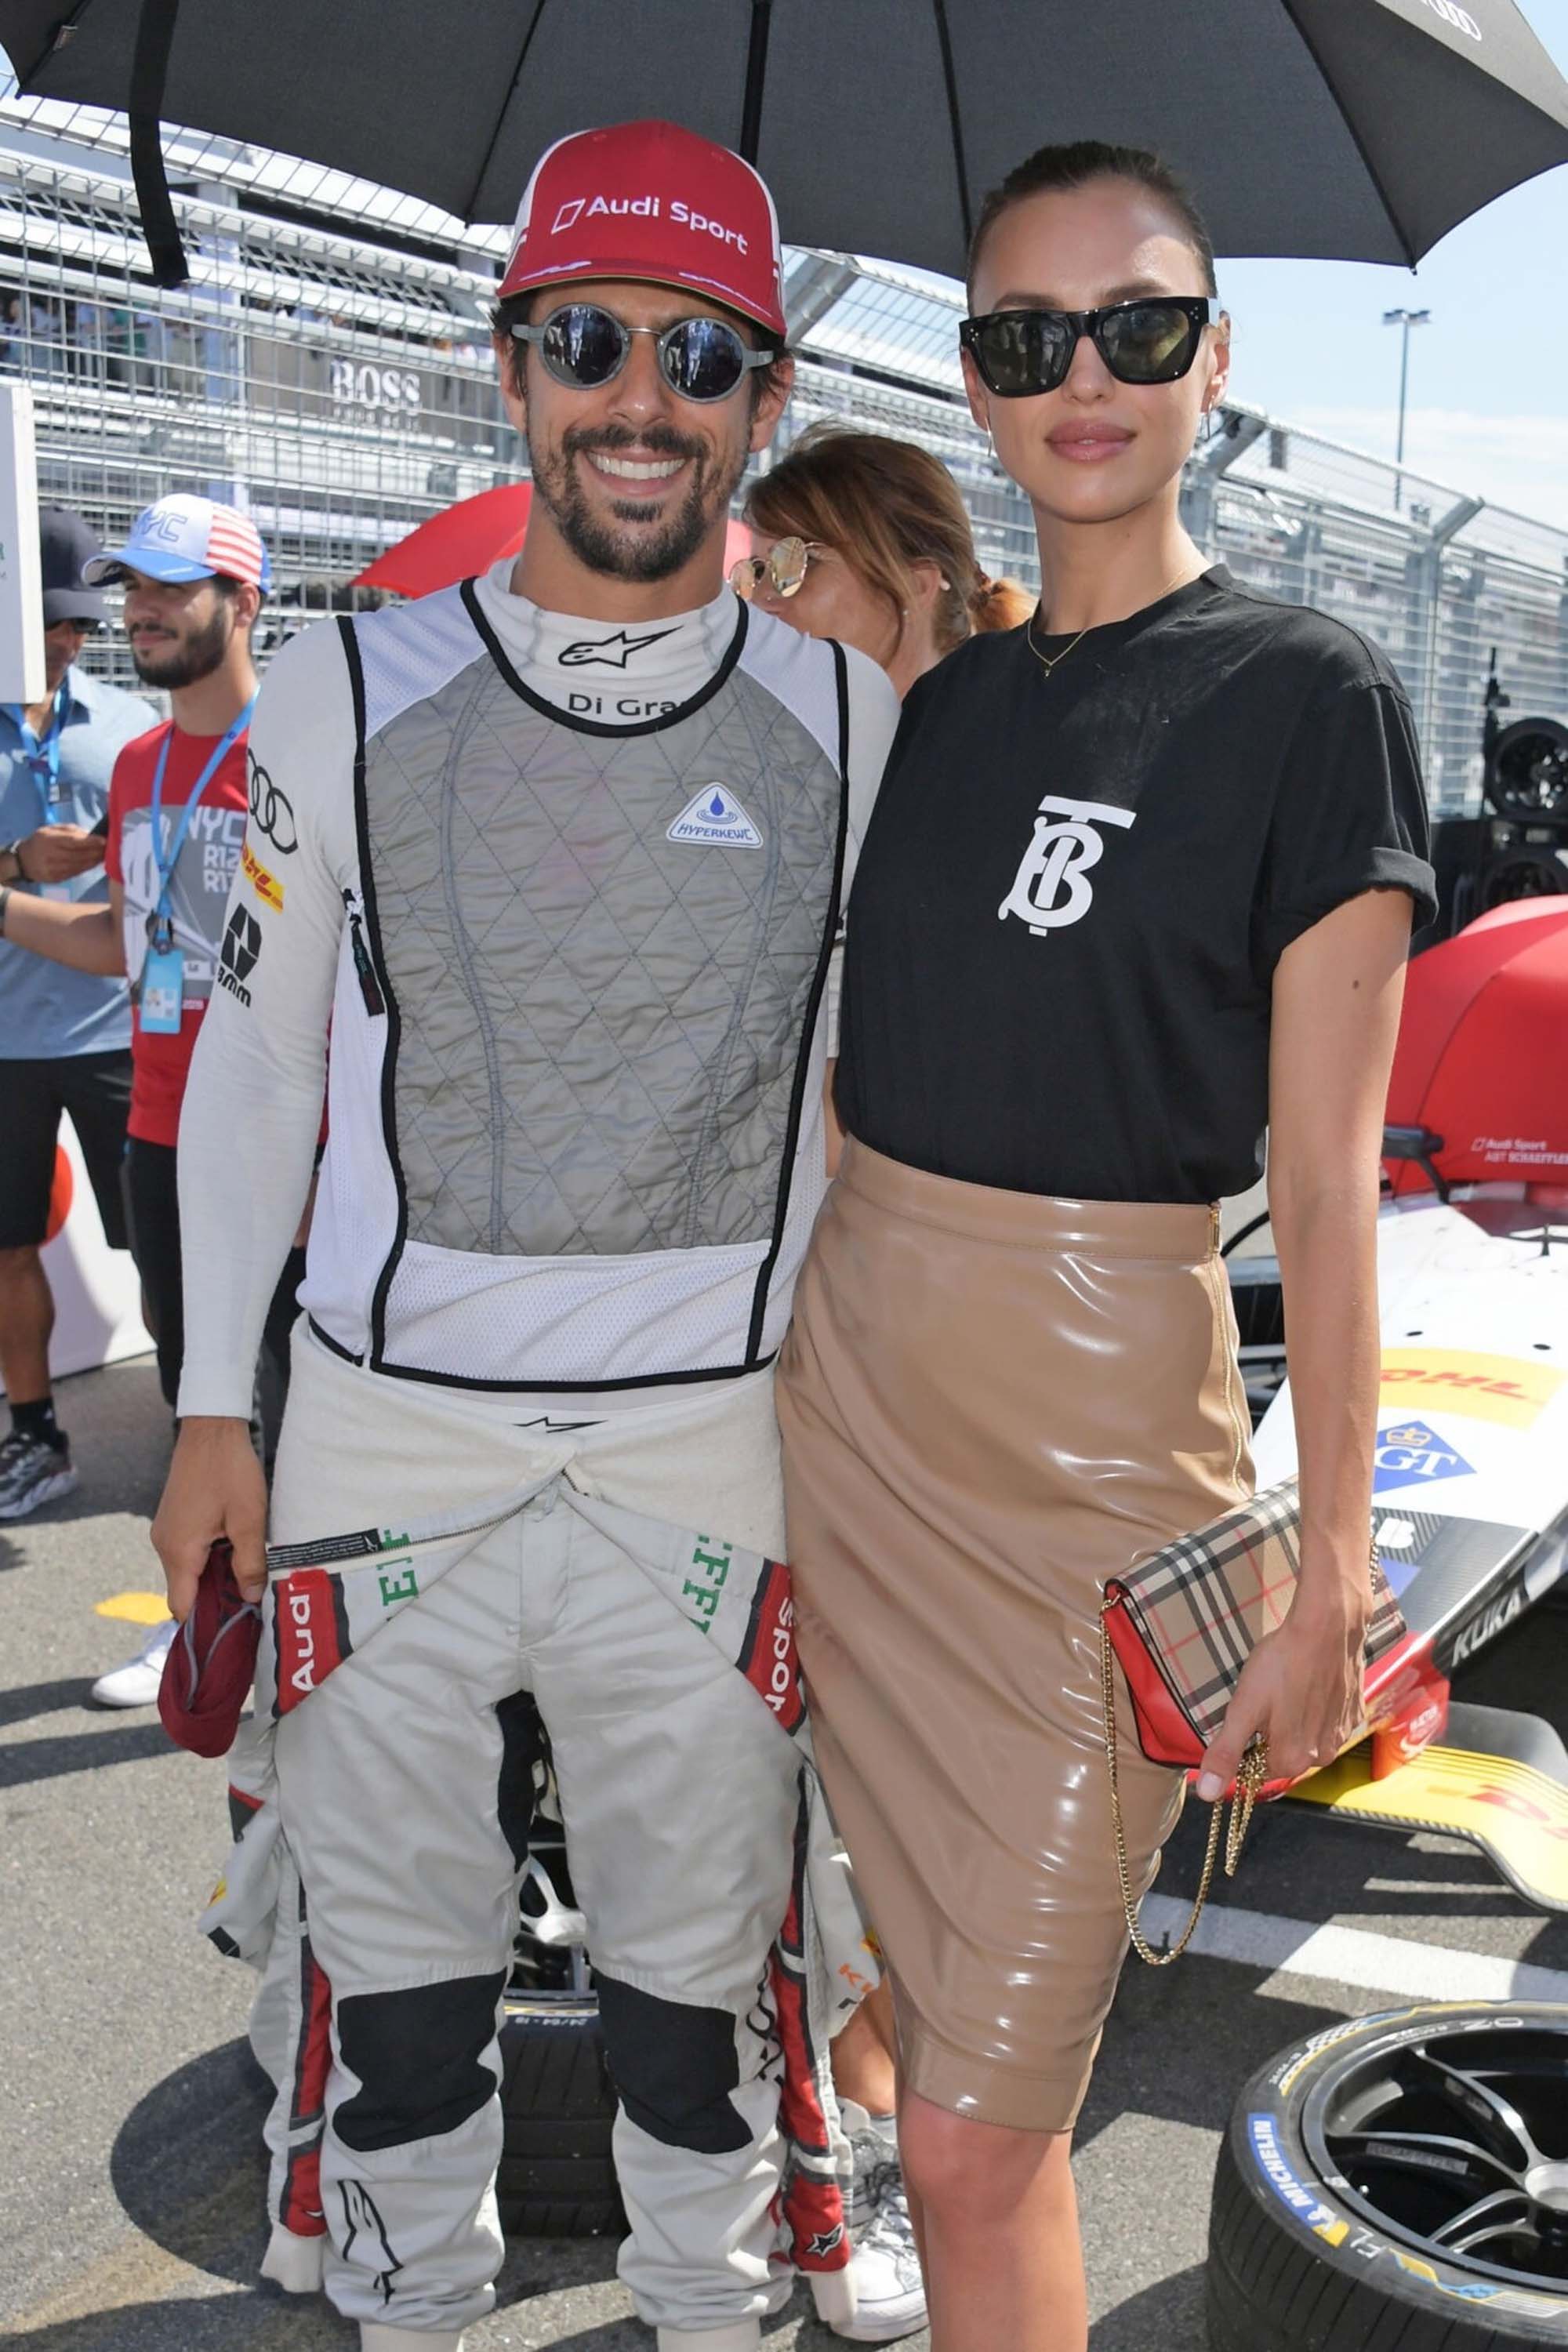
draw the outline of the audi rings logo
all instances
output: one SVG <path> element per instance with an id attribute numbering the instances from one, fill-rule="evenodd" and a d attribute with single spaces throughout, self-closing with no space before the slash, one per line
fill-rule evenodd
<path id="1" fill-rule="evenodd" d="M 1483 40 L 1482 32 L 1474 16 L 1452 0 L 1424 0 L 1424 5 L 1436 16 L 1458 31 L 1478 43 Z"/>
<path id="2" fill-rule="evenodd" d="M 250 819 L 280 856 L 293 855 L 298 846 L 298 834 L 291 803 L 251 755 L 248 769 L 248 803 Z"/>

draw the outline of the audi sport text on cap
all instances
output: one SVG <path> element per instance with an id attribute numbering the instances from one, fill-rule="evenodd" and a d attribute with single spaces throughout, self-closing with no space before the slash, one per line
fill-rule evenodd
<path id="1" fill-rule="evenodd" d="M 114 581 L 129 570 L 169 583 L 189 583 L 217 574 L 267 590 L 272 582 L 269 556 L 252 520 L 235 508 L 190 494 L 173 494 L 154 502 L 137 517 L 123 545 L 84 564 L 81 576 L 90 586 Z"/>
<path id="2" fill-rule="evenodd" d="M 774 207 L 766 185 L 752 166 L 728 150 L 668 121 L 650 120 L 569 135 L 547 150 L 529 181 L 516 221 L 511 256 L 500 289 L 501 299 L 538 287 L 596 278 L 628 279 L 679 287 L 737 311 L 783 340 L 786 332 L 782 294 L 782 260 Z"/>

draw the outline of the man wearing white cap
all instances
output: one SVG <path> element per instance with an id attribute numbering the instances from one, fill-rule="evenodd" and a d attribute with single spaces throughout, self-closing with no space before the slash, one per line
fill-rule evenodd
<path id="1" fill-rule="evenodd" d="M 781 2083 L 801 2042 L 769 1958 L 791 1905 L 802 1758 L 784 1714 L 794 1682 L 784 1544 L 772 1365 L 826 1176 L 825 1074 L 835 1044 L 830 966 L 850 868 L 898 714 L 879 670 L 742 604 L 722 580 L 728 509 L 750 455 L 769 442 L 789 389 L 776 225 L 766 187 L 739 157 L 665 122 L 571 137 L 547 152 L 526 191 L 494 323 L 503 398 L 528 443 L 535 493 L 524 553 L 458 589 L 297 637 L 269 672 L 253 733 L 248 859 L 232 903 L 251 947 L 242 990 L 217 998 L 196 1056 L 182 1132 L 181 1192 L 189 1290 L 182 1435 L 154 1534 L 182 1616 L 211 1540 L 226 1534 L 243 1585 L 263 1590 L 265 1496 L 244 1435 L 249 1360 L 310 1175 L 329 1021 L 331 1122 L 273 1496 L 276 1692 L 275 1786 L 258 1819 L 279 1825 L 303 1884 L 302 1999 L 333 2031 L 275 2109 L 273 2277 L 325 2288 L 372 2352 L 450 2352 L 490 2303 L 501 2251 L 490 2184 L 501 2144 L 497 2042 L 540 1718 L 548 1733 L 619 2104 L 615 2152 L 631 2227 L 619 2268 L 663 2352 L 752 2352 L 794 2284 L 781 2249 Z M 834 2324 L 850 2321 L 842 2226 L 824 2194 L 819 2225 L 792 2245 Z M 767 1609 L 769 1682 L 751 1641 L 724 1651 L 743 1578 Z M 794 2114 L 797 2162 L 829 2164 L 829 2140 Z"/>
<path id="2" fill-rule="evenodd" d="M 247 813 L 246 735 L 258 688 L 249 640 L 271 570 L 263 542 L 247 516 L 204 498 L 181 494 L 162 499 L 138 516 L 123 545 L 84 564 L 88 587 L 124 583 L 123 624 L 139 678 L 170 693 L 173 718 L 121 750 L 110 780 L 104 857 L 110 892 L 107 907 L 0 891 L 0 939 L 80 972 L 129 975 L 132 985 L 132 1083 L 124 1173 L 131 1237 L 167 1402 L 175 1405 L 183 1349 L 183 1311 L 175 1160 L 180 1109 L 195 1041 L 216 984 L 239 951 L 225 937 L 229 889 L 241 856 Z M 98 1703 L 121 1706 L 153 1704 L 163 1657 L 175 1629 L 172 1621 L 155 1628 L 141 1654 L 95 1684 Z"/>

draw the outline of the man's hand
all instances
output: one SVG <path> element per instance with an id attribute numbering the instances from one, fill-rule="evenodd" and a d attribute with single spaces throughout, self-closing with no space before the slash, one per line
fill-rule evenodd
<path id="1" fill-rule="evenodd" d="M 16 844 L 17 863 L 23 879 L 33 884 L 49 885 L 70 880 L 104 862 L 104 838 L 71 823 L 42 826 Z"/>
<path id="2" fill-rule="evenodd" d="M 182 1622 L 189 1612 L 211 1544 L 225 1537 L 231 1543 L 237 1581 L 247 1601 L 260 1601 L 266 1583 L 265 1544 L 267 1497 L 263 1475 L 252 1445 L 247 1423 L 237 1418 L 193 1416 L 183 1421 L 162 1499 L 152 1527 L 152 1540 L 164 1568 L 171 1612 Z"/>

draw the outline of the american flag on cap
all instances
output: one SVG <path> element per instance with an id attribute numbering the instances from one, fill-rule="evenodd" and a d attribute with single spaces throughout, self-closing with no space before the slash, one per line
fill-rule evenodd
<path id="1" fill-rule="evenodd" d="M 159 499 L 138 515 L 124 543 L 84 564 L 81 578 L 89 586 L 115 581 L 130 570 L 165 582 L 193 582 L 216 574 L 267 589 L 272 584 L 270 559 L 254 522 L 237 509 L 196 495 L 180 493 Z"/>

